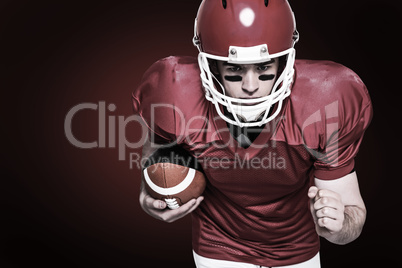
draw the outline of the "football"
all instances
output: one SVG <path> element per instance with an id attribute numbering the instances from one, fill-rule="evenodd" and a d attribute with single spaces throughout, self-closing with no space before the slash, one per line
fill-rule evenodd
<path id="1" fill-rule="evenodd" d="M 172 146 L 174 147 L 159 149 L 149 157 L 144 167 L 143 172 L 146 190 L 153 198 L 165 201 L 170 209 L 176 209 L 189 201 L 202 195 L 206 186 L 206 179 L 201 167 L 194 157 L 178 146 Z"/>

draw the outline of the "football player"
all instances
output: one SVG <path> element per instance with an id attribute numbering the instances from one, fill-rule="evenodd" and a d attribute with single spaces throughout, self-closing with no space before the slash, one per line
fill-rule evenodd
<path id="1" fill-rule="evenodd" d="M 353 71 L 339 64 L 328 61 L 295 60 L 295 44 L 299 38 L 293 13 L 286 0 L 203 0 L 195 20 L 195 35 L 193 41 L 199 50 L 198 60 L 191 57 L 168 57 L 157 62 L 146 72 L 140 85 L 133 93 L 133 107 L 149 126 L 151 139 L 144 145 L 143 156 L 147 157 L 160 145 L 177 144 L 192 154 L 201 164 L 209 182 L 203 196 L 193 200 L 175 210 L 166 209 L 166 203 L 152 198 L 141 186 L 140 204 L 148 214 L 163 221 L 172 222 L 190 213 L 193 219 L 192 224 L 194 258 L 197 267 L 320 267 L 319 254 L 319 235 L 336 244 L 346 244 L 356 239 L 361 233 L 366 217 L 366 209 L 360 193 L 354 162 L 358 149 L 372 116 L 372 106 L 365 85 Z"/>

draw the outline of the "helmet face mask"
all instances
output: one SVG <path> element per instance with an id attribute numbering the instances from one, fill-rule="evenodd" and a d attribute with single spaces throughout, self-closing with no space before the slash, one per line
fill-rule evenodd
<path id="1" fill-rule="evenodd" d="M 206 99 L 213 103 L 219 115 L 227 122 L 241 127 L 260 126 L 274 119 L 279 113 L 282 107 L 282 101 L 290 95 L 290 89 L 294 74 L 295 51 L 293 47 L 298 38 L 293 14 L 286 0 L 273 0 L 266 6 L 266 1 L 238 0 L 235 5 L 233 1 L 226 1 L 226 8 L 219 5 L 220 1 L 203 0 L 195 22 L 195 35 L 193 41 L 199 50 L 198 61 L 201 73 L 201 81 L 206 93 Z M 225 88 L 216 76 L 210 70 L 210 60 L 224 61 L 233 64 L 253 64 L 265 62 L 279 57 L 284 57 L 286 62 L 269 95 L 252 99 L 233 98 L 225 94 Z M 222 108 L 230 112 L 231 116 L 226 116 Z M 270 109 L 276 105 L 275 110 Z M 250 37 L 254 34 L 255 38 Z"/>

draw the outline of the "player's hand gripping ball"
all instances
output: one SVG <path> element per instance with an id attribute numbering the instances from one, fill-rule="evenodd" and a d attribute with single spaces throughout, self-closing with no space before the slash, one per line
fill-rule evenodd
<path id="1" fill-rule="evenodd" d="M 206 186 L 206 180 L 200 164 L 196 160 L 196 159 L 183 149 L 177 146 L 159 149 L 149 157 L 143 170 L 146 190 L 153 198 L 165 201 L 170 209 L 176 209 L 189 201 L 202 195 Z"/>

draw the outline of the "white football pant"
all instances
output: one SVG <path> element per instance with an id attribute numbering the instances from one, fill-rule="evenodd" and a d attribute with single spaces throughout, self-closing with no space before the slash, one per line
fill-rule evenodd
<path id="1" fill-rule="evenodd" d="M 314 257 L 304 262 L 297 264 L 284 266 L 268 267 L 239 262 L 235 262 L 229 261 L 206 258 L 199 255 L 193 251 L 194 259 L 197 268 L 321 268 L 320 262 L 320 258 L 319 253 Z"/>

